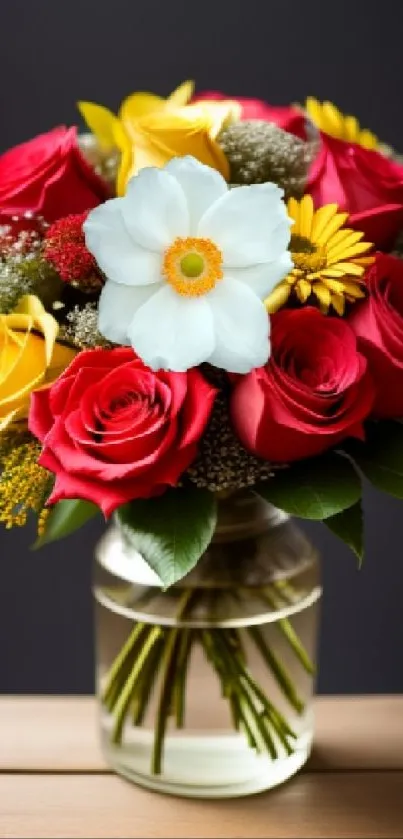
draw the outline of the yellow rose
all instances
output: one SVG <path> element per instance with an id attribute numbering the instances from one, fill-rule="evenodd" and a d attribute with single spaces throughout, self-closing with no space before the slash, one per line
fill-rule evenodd
<path id="1" fill-rule="evenodd" d="M 14 311 L 8 315 L 0 314 L 0 431 L 5 429 L 10 423 L 27 418 L 31 391 L 46 384 L 54 381 L 66 367 L 75 355 L 75 351 L 56 342 L 59 327 L 57 321 L 44 308 L 40 300 L 31 294 L 22 297 Z"/>
<path id="2" fill-rule="evenodd" d="M 216 139 L 221 130 L 231 122 L 240 118 L 240 105 L 232 100 L 215 101 L 205 100 L 192 104 L 188 104 L 193 92 L 193 84 L 185 81 L 166 99 L 144 92 L 133 93 L 123 101 L 117 116 L 103 106 L 81 101 L 79 107 L 82 115 L 91 131 L 96 137 L 101 148 L 106 152 L 118 148 L 121 155 L 116 187 L 118 195 L 123 195 L 129 179 L 145 166 L 164 166 L 172 157 L 190 155 L 216 169 L 228 180 L 229 174 L 229 165 L 226 157 Z"/>

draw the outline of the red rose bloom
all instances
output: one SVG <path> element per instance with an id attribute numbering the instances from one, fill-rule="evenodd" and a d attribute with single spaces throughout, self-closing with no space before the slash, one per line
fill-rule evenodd
<path id="1" fill-rule="evenodd" d="M 118 506 L 135 498 L 145 498 L 163 492 L 166 487 L 176 485 L 180 476 L 196 456 L 198 442 L 208 421 L 216 392 L 195 368 L 186 373 L 154 372 L 146 367 L 130 348 L 117 348 L 110 350 L 91 350 L 80 353 L 54 384 L 33 394 L 29 422 L 30 431 L 44 444 L 40 464 L 56 475 L 55 487 L 48 502 L 53 503 L 66 498 L 82 498 L 95 502 L 107 516 Z"/>
<path id="2" fill-rule="evenodd" d="M 262 100 L 250 98 L 228 96 L 216 91 L 207 91 L 201 93 L 194 97 L 193 101 L 195 102 L 207 99 L 214 100 L 230 99 L 238 103 L 242 107 L 241 120 L 260 120 L 272 122 L 287 132 L 292 133 L 304 140 L 306 139 L 306 134 L 305 127 L 306 119 L 304 115 L 298 108 L 291 106 L 271 106 Z"/>
<path id="3" fill-rule="evenodd" d="M 58 127 L 29 141 L 15 147 L 0 156 L 0 210 L 12 214 L 20 214 L 29 211 L 43 215 L 46 220 L 50 222 L 72 213 L 80 213 L 95 207 L 109 196 L 108 187 L 87 163 L 79 150 L 77 143 L 76 128 Z"/>
<path id="4" fill-rule="evenodd" d="M 232 394 L 231 411 L 234 426 L 243 444 L 248 450 L 269 461 L 286 463 L 319 454 L 350 436 L 363 437 L 363 420 L 369 415 L 373 401 L 373 385 L 367 370 L 366 359 L 357 351 L 355 336 L 348 324 L 339 318 L 323 315 L 312 306 L 299 309 L 279 311 L 272 319 L 272 355 L 267 365 L 239 379 Z"/>
<path id="5" fill-rule="evenodd" d="M 341 209 L 350 214 L 349 225 L 364 232 L 366 239 L 374 243 L 381 249 L 387 249 L 393 245 L 398 233 L 403 226 L 403 167 L 395 163 L 376 151 L 363 148 L 359 145 L 336 139 L 321 132 L 321 148 L 311 167 L 306 191 L 312 195 L 316 207 L 331 203 L 337 203 Z"/>
<path id="6" fill-rule="evenodd" d="M 375 262 L 368 271 L 366 277 L 369 296 L 361 303 L 354 306 L 349 317 L 350 324 L 358 338 L 358 346 L 367 359 L 376 390 L 376 396 L 373 411 L 379 417 L 390 418 L 403 417 L 403 262 L 396 257 L 378 254 Z"/>

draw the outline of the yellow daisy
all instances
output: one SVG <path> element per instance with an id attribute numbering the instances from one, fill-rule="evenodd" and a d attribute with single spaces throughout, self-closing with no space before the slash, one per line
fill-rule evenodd
<path id="1" fill-rule="evenodd" d="M 337 204 L 328 204 L 315 211 L 311 195 L 306 195 L 299 201 L 291 197 L 287 203 L 288 214 L 293 221 L 290 246 L 294 267 L 287 277 L 277 286 L 265 302 L 267 310 L 272 313 L 284 306 L 293 297 L 301 303 L 318 304 L 322 312 L 327 313 L 331 307 L 340 315 L 344 314 L 346 302 L 352 303 L 356 300 L 365 296 L 363 276 L 368 265 L 375 259 L 367 254 L 374 245 L 362 240 L 364 234 L 344 226 L 349 214 L 339 212 Z"/>
<path id="2" fill-rule="evenodd" d="M 305 109 L 312 122 L 322 131 L 337 139 L 358 144 L 368 149 L 377 149 L 379 146 L 378 138 L 372 132 L 367 129 L 362 129 L 357 119 L 353 116 L 343 114 L 333 103 L 326 101 L 322 103 L 313 97 L 308 97 L 306 101 Z"/>

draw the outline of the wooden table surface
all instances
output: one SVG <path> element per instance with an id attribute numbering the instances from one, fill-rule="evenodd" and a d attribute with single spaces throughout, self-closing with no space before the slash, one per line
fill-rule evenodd
<path id="1" fill-rule="evenodd" d="M 205 801 L 174 798 L 140 789 L 111 774 L 105 765 L 98 746 L 94 698 L 11 697 L 0 699 L 0 838 L 6 839 L 111 839 L 139 837 L 163 839 L 217 839 L 306 838 L 403 839 L 403 696 L 380 697 L 320 698 L 316 700 L 316 747 L 308 767 L 299 775 L 277 790 L 251 797 L 221 801 Z"/>

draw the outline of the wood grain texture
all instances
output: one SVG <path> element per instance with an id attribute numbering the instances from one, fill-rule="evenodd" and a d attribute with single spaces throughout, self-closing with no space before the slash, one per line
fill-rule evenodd
<path id="1" fill-rule="evenodd" d="M 0 700 L 0 839 L 117 839 L 124 836 L 128 839 L 248 839 L 310 839 L 403 839 L 403 697 L 382 697 L 320 698 L 316 700 L 317 733 L 315 754 L 305 771 L 277 790 L 248 798 L 220 801 L 181 799 L 155 794 L 137 787 L 111 774 L 104 763 L 97 742 L 96 707 L 94 698 L 71 698 L 11 697 Z"/>
<path id="2" fill-rule="evenodd" d="M 150 839 L 237 839 L 308 838 L 334 839 L 344 837 L 359 839 L 400 839 L 403 835 L 403 772 L 381 773 L 350 773 L 303 774 L 278 790 L 251 798 L 215 802 L 180 799 L 155 794 L 136 788 L 116 777 L 99 775 L 43 776 L 0 776 L 0 836 L 4 839 L 90 839 L 112 839 L 146 837 Z"/>
<path id="3" fill-rule="evenodd" d="M 76 772 L 103 773 L 107 771 L 98 743 L 95 699 L 91 697 L 68 698 L 58 697 L 9 697 L 0 699 L 0 771 L 45 772 Z M 309 765 L 310 771 L 385 769 L 403 769 L 403 697 L 397 696 L 384 697 L 321 697 L 316 700 L 315 709 L 316 721 L 315 750 Z"/>

